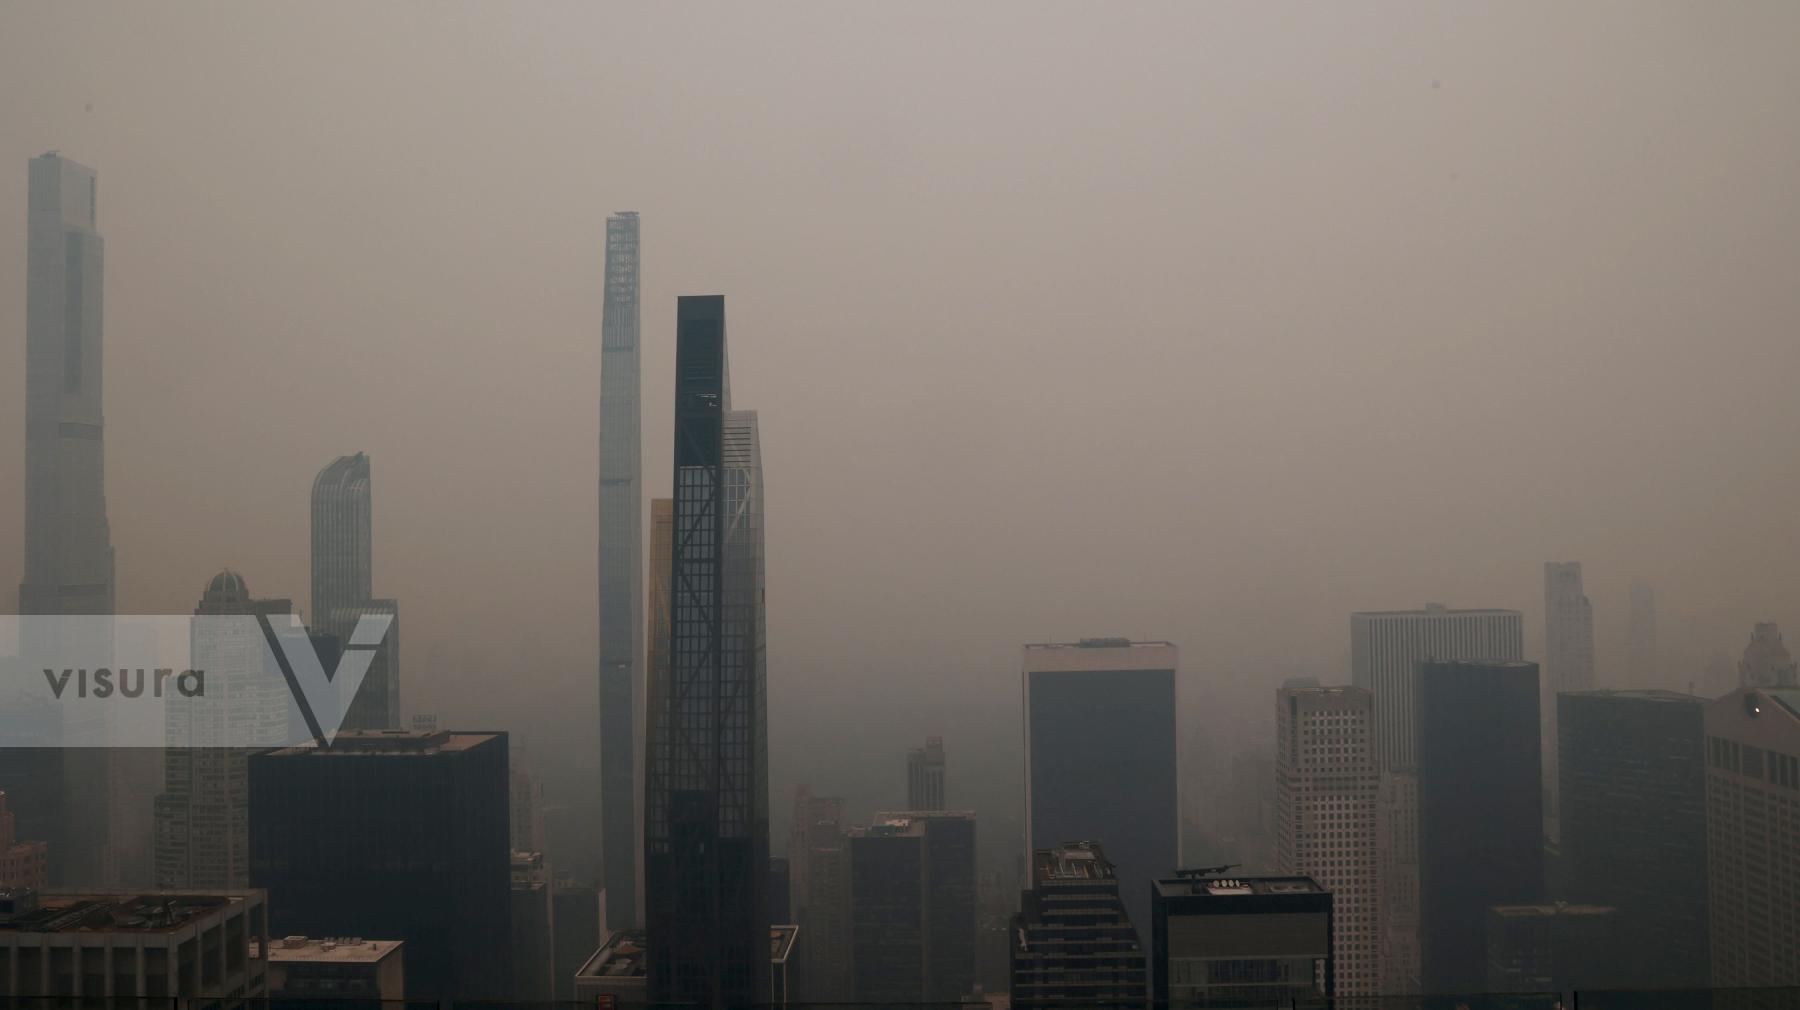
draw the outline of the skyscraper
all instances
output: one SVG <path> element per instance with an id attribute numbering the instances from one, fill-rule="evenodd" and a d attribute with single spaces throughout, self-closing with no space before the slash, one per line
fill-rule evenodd
<path id="1" fill-rule="evenodd" d="M 1777 625 L 1772 622 L 1760 622 L 1754 625 L 1752 636 L 1739 665 L 1739 687 L 1800 687 L 1796 674 L 1796 664 L 1785 646 Z"/>
<path id="2" fill-rule="evenodd" d="M 767 1001 L 770 926 L 766 916 L 768 831 L 765 642 L 761 466 L 756 414 L 731 409 L 723 296 L 684 296 L 678 301 L 670 629 L 666 677 L 650 686 L 647 737 L 645 908 L 649 939 L 649 998 L 658 1002 L 689 1002 L 712 1009 Z"/>
<path id="3" fill-rule="evenodd" d="M 1154 1006 L 1174 1008 L 1218 1008 L 1222 1010 L 1252 1010 L 1256 1008 L 1325 1006 L 1333 994 L 1333 895 L 1308 877 L 1241 877 L 1185 876 L 1154 881 L 1151 969 Z"/>
<path id="4" fill-rule="evenodd" d="M 288 719 L 289 692 L 282 680 L 264 672 L 264 638 L 254 624 L 198 621 L 191 634 L 192 666 L 210 671 L 210 695 L 166 708 L 167 748 L 164 755 L 164 782 L 153 808 L 154 886 L 165 889 L 242 889 L 249 885 L 248 745 L 255 740 L 279 739 Z M 286 599 L 253 599 L 242 576 L 227 569 L 212 577 L 194 611 L 197 616 L 291 614 L 292 602 Z"/>
<path id="5" fill-rule="evenodd" d="M 1706 863 L 1706 773 L 1702 699 L 1669 691 L 1576 691 L 1559 696 L 1560 772 L 1563 808 L 1562 847 L 1568 901 L 1617 909 L 1621 964 L 1618 984 L 1636 988 L 1698 988 L 1708 984 L 1708 935 L 1705 875 L 1695 871 Z"/>
<path id="6" fill-rule="evenodd" d="M 1660 687 L 1657 651 L 1657 632 L 1654 588 L 1647 582 L 1635 577 L 1631 580 L 1626 651 L 1628 669 L 1625 673 L 1625 684 L 1635 687 Z"/>
<path id="7" fill-rule="evenodd" d="M 1537 664 L 1517 661 L 1421 662 L 1418 683 L 1418 822 L 1421 985 L 1427 993 L 1485 992 L 1487 973 L 1486 911 L 1489 906 L 1532 903 L 1543 900 L 1544 876 Z"/>
<path id="8" fill-rule="evenodd" d="M 268 891 L 271 929 L 280 935 L 375 936 L 405 941 L 405 991 L 409 999 L 498 999 L 510 996 L 511 872 L 506 734 L 502 733 L 419 733 L 350 731 L 340 733 L 328 749 L 307 745 L 260 752 L 249 758 L 251 885 Z"/>
<path id="9" fill-rule="evenodd" d="M 976 822 L 972 813 L 919 813 L 876 813 L 873 824 L 849 831 L 852 1000 L 865 1003 L 954 1003 L 971 993 L 975 977 Z"/>
<path id="10" fill-rule="evenodd" d="M 340 641 L 347 641 L 359 618 L 365 614 L 384 614 L 393 618 L 342 725 L 348 730 L 400 729 L 398 618 L 395 600 L 372 598 L 372 487 L 369 457 L 360 452 L 336 458 L 316 475 L 311 494 L 311 626 L 314 631 L 335 636 Z"/>
<path id="11" fill-rule="evenodd" d="M 1082 842 L 1036 852 L 1032 864 L 1031 887 L 1022 897 L 1020 912 L 1012 918 L 1010 953 L 1011 1005 L 1019 1010 L 1048 1010 L 1066 1008 L 1129 1010 L 1147 1005 L 1146 951 L 1127 916 L 1112 867 L 1099 843 Z"/>
<path id="12" fill-rule="evenodd" d="M 97 230 L 97 178 L 94 171 L 52 151 L 30 161 L 26 300 L 24 569 L 19 598 L 21 615 L 101 615 L 115 613 L 115 564 L 104 493 L 103 347 L 103 241 Z M 120 837 L 117 754 L 113 750 L 79 749 L 60 754 L 53 764 L 25 754 L 15 762 L 30 779 L 52 764 L 63 779 L 48 817 L 34 809 L 36 790 L 20 790 L 16 797 L 22 822 L 55 822 L 45 839 L 49 844 L 53 883 L 109 886 L 119 881 Z"/>
<path id="13" fill-rule="evenodd" d="M 1180 859 L 1177 647 L 1167 642 L 1135 642 L 1120 638 L 1099 638 L 1071 644 L 1032 644 L 1023 648 L 1027 855 L 1074 840 L 1097 841 L 1105 845 L 1134 925 L 1148 923 L 1150 882 L 1175 867 Z"/>
<path id="14" fill-rule="evenodd" d="M 658 498 L 650 502 L 650 545 L 647 604 L 647 630 L 643 703 L 635 707 L 634 737 L 644 749 L 648 747 L 647 721 L 652 696 L 668 677 L 671 621 L 674 499 Z M 634 819 L 641 829 L 645 824 L 647 769 L 642 753 L 634 756 Z M 636 922 L 645 922 L 645 848 L 641 841 L 635 845 L 635 868 Z"/>
<path id="15" fill-rule="evenodd" d="M 945 767 L 945 755 L 942 737 L 928 737 L 924 747 L 909 749 L 907 757 L 907 809 L 917 811 L 946 810 Z"/>
<path id="16" fill-rule="evenodd" d="M 1707 704 L 1704 716 L 1707 752 L 1707 867 L 1712 987 L 1800 986 L 1800 867 L 1800 689 L 1745 687 Z"/>
<path id="17" fill-rule="evenodd" d="M 640 844 L 635 807 L 636 709 L 643 635 L 639 330 L 639 219 L 634 211 L 612 215 L 607 221 L 600 406 L 598 526 L 602 863 L 606 898 L 606 922 L 610 930 L 632 926 L 637 922 L 637 850 Z"/>
<path id="18" fill-rule="evenodd" d="M 1375 763 L 1373 694 L 1358 687 L 1302 687 L 1280 688 L 1277 693 L 1277 860 L 1281 873 L 1312 877 L 1333 894 L 1335 930 L 1333 941 L 1338 995 L 1372 995 L 1379 991 L 1376 920 L 1377 882 L 1376 852 L 1378 776 Z"/>
<path id="19" fill-rule="evenodd" d="M 1522 618 L 1518 612 L 1505 610 L 1451 610 L 1440 604 L 1427 604 L 1423 610 L 1354 613 L 1351 618 L 1352 684 L 1374 692 L 1377 762 L 1381 777 L 1378 789 L 1378 919 L 1382 994 L 1415 993 L 1419 978 L 1416 722 L 1418 663 L 1430 659 L 1520 659 L 1523 651 Z"/>
<path id="20" fill-rule="evenodd" d="M 1592 606 L 1583 591 L 1580 562 L 1546 562 L 1545 567 L 1545 650 L 1544 683 L 1540 700 L 1546 809 L 1553 838 L 1559 837 L 1557 790 L 1557 696 L 1566 691 L 1586 691 L 1595 688 L 1595 669 Z"/>

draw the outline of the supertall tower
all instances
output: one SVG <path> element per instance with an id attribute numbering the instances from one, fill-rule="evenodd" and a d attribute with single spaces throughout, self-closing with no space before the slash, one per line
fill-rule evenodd
<path id="1" fill-rule="evenodd" d="M 612 929 L 636 924 L 638 831 L 633 799 L 636 752 L 634 709 L 641 667 L 643 633 L 639 325 L 639 221 L 637 213 L 627 212 L 611 216 L 607 221 L 600 409 L 598 521 L 599 525 L 598 596 L 602 843 L 606 925 Z"/>
<path id="2" fill-rule="evenodd" d="M 756 413 L 730 410 L 724 303 L 722 296 L 683 296 L 678 303 L 670 621 L 667 672 L 649 685 L 646 800 L 646 916 L 649 935 L 648 993 L 650 1001 L 690 1003 L 713 1009 L 768 1002 L 768 824 L 761 464 Z"/>
<path id="3" fill-rule="evenodd" d="M 97 180 L 95 171 L 51 152 L 34 159 L 29 164 L 25 398 L 26 431 L 24 575 L 18 600 L 24 615 L 104 615 L 115 611 L 114 558 L 104 496 L 103 387 L 103 241 L 97 230 Z M 62 784 L 38 802 L 36 790 L 19 792 L 20 822 L 47 827 L 53 883 L 90 886 L 117 883 L 121 868 L 114 819 L 122 803 L 116 753 L 110 750 L 76 750 L 56 755 L 10 754 L 6 761 L 8 786 L 15 773 Z"/>

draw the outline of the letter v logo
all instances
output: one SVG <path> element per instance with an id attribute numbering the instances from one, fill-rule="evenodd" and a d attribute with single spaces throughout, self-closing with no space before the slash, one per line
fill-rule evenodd
<path id="1" fill-rule="evenodd" d="M 391 614 L 365 614 L 360 616 L 333 670 L 325 670 L 311 638 L 302 628 L 293 627 L 284 634 L 275 629 L 268 616 L 258 614 L 257 618 L 269 649 L 274 657 L 309 730 L 321 747 L 329 747 L 338 733 L 351 702 L 355 699 L 374 657 L 393 620 Z"/>

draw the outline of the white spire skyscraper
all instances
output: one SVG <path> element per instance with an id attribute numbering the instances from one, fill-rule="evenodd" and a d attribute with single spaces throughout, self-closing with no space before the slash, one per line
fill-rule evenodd
<path id="1" fill-rule="evenodd" d="M 600 410 L 598 521 L 599 525 L 598 598 L 602 847 L 606 926 L 615 929 L 636 923 L 639 831 L 635 812 L 637 744 L 634 717 L 642 675 L 643 633 L 639 321 L 639 222 L 637 213 L 627 212 L 607 219 Z"/>

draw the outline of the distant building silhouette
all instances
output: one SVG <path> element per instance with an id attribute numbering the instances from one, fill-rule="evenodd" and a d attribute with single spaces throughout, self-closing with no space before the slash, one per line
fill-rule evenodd
<path id="1" fill-rule="evenodd" d="M 1126 913 L 1112 865 L 1098 843 L 1079 842 L 1035 852 L 1029 889 L 1022 896 L 1020 912 L 1012 919 L 1009 988 L 1013 1010 L 1050 1010 L 1061 1008 L 1134 1010 L 1148 1005 L 1147 953 Z"/>
<path id="2" fill-rule="evenodd" d="M 254 623 L 196 621 L 190 637 L 193 666 L 210 671 L 210 695 L 166 708 L 167 741 L 163 762 L 163 787 L 153 804 L 154 884 L 158 889 L 241 889 L 249 886 L 248 761 L 250 743 L 283 735 L 289 715 L 290 695 L 278 672 L 265 669 L 266 640 Z M 227 569 L 210 579 L 194 612 L 199 617 L 235 615 L 287 615 L 294 611 L 291 599 L 253 599 L 242 576 Z M 273 725 L 272 732 L 252 733 L 250 727 Z"/>
<path id="3" fill-rule="evenodd" d="M 599 451 L 599 576 L 600 726 L 602 862 L 608 927 L 616 929 L 637 924 L 638 850 L 642 842 L 635 802 L 638 753 L 636 686 L 643 668 L 642 507 L 640 413 L 639 218 L 634 212 L 611 215 L 607 220 L 602 331 Z"/>
<path id="4" fill-rule="evenodd" d="M 115 562 L 104 488 L 103 348 L 103 240 L 97 230 L 97 176 L 93 170 L 51 151 L 29 161 L 28 185 L 25 364 L 25 432 L 23 577 L 18 594 L 21 615 L 102 615 L 115 613 Z M 121 882 L 121 859 L 129 860 L 129 825 L 118 797 L 128 770 L 120 768 L 120 753 L 111 749 L 71 749 L 52 758 L 29 754 L 7 755 L 0 763 L 0 786 L 12 790 L 21 822 L 48 843 L 53 884 L 107 887 Z M 62 779 L 57 788 L 40 790 L 31 784 L 48 776 Z"/>
<path id="5" fill-rule="evenodd" d="M 649 999 L 693 1004 L 713 1010 L 766 1001 L 769 983 L 767 742 L 761 462 L 756 414 L 730 407 L 724 298 L 684 296 L 678 300 L 674 442 L 674 524 L 668 659 L 648 693 L 645 872 Z"/>
<path id="6" fill-rule="evenodd" d="M 791 911 L 806 939 L 799 949 L 801 1001 L 814 1003 L 843 1002 L 851 999 L 850 872 L 849 840 L 845 832 L 845 801 L 838 797 L 815 797 L 804 784 L 796 790 L 789 844 Z"/>
<path id="7" fill-rule="evenodd" d="M 1454 610 L 1433 602 L 1421 610 L 1364 612 L 1351 614 L 1352 683 L 1374 693 L 1377 760 L 1381 775 L 1378 797 L 1378 957 L 1381 964 L 1381 993 L 1399 995 L 1416 992 L 1420 981 L 1417 777 L 1417 664 L 1428 659 L 1478 659 L 1517 660 L 1523 657 L 1522 616 L 1511 610 Z"/>
<path id="8" fill-rule="evenodd" d="M 1619 682 L 1627 686 L 1643 688 L 1661 687 L 1657 645 L 1657 623 L 1654 588 L 1647 582 L 1634 576 L 1630 584 L 1630 589 L 1626 651 L 1627 669 Z"/>
<path id="9" fill-rule="evenodd" d="M 25 889 L 44 890 L 48 879 L 48 862 L 47 843 L 40 840 L 20 840 L 16 837 L 14 817 L 8 808 L 6 794 L 0 790 L 0 889 Z"/>
<path id="10" fill-rule="evenodd" d="M 1487 909 L 1487 970 L 1484 993 L 1567 993 L 1582 989 L 1609 989 L 1622 985 L 1619 975 L 1620 931 L 1624 917 L 1613 907 L 1562 903 L 1497 905 Z"/>
<path id="11" fill-rule="evenodd" d="M 544 1003 L 555 999 L 554 883 L 549 865 L 540 851 L 515 851 L 511 853 L 511 878 L 510 955 L 512 976 L 505 996 L 509 1000 Z"/>
<path id="12" fill-rule="evenodd" d="M 1566 898 L 1575 903 L 1618 908 L 1619 914 L 1612 924 L 1622 939 L 1616 985 L 1653 989 L 1706 987 L 1708 976 L 1706 876 L 1695 869 L 1706 864 L 1707 842 L 1703 700 L 1689 695 L 1653 690 L 1569 692 L 1559 696 L 1560 772 L 1564 809 L 1561 852 L 1565 864 Z"/>
<path id="13" fill-rule="evenodd" d="M 927 738 L 925 747 L 909 749 L 907 757 L 907 809 L 919 811 L 946 810 L 945 754 L 942 737 Z"/>
<path id="14" fill-rule="evenodd" d="M 1155 880 L 1152 898 L 1152 996 L 1156 1007 L 1257 1008 L 1283 1006 L 1322 1006 L 1333 993 L 1333 896 L 1311 878 L 1270 876 L 1238 877 L 1197 876 Z"/>
<path id="15" fill-rule="evenodd" d="M 1052 848 L 1074 839 L 1096 840 L 1105 846 L 1134 926 L 1149 922 L 1149 883 L 1180 860 L 1177 647 L 1169 643 L 1098 637 L 1069 644 L 1029 644 L 1022 649 L 1025 720 L 1027 860 L 1039 849 Z"/>
<path id="16" fill-rule="evenodd" d="M 1542 764 L 1545 781 L 1545 811 L 1552 840 L 1560 837 L 1557 791 L 1557 696 L 1566 691 L 1587 691 L 1596 687 L 1592 605 L 1583 590 L 1580 562 L 1546 562 L 1545 567 L 1545 659 L 1540 701 Z"/>
<path id="17" fill-rule="evenodd" d="M 1793 898 L 1800 893 L 1800 688 L 1744 687 L 1706 705 L 1708 868 L 1711 982 L 1714 987 L 1800 986 L 1800 906 Z"/>
<path id="18" fill-rule="evenodd" d="M 1376 918 L 1378 890 L 1376 853 L 1378 784 L 1374 740 L 1374 697 L 1361 687 L 1284 687 L 1277 691 L 1277 860 L 1281 873 L 1310 876 L 1333 894 L 1336 925 L 1334 944 L 1337 993 L 1341 996 L 1375 995 L 1379 990 Z"/>
<path id="19" fill-rule="evenodd" d="M 1428 993 L 1474 993 L 1486 990 L 1486 910 L 1489 906 L 1541 902 L 1545 886 L 1538 706 L 1538 665 L 1524 661 L 1421 662 L 1418 681 L 1418 828 L 1422 989 Z"/>
<path id="20" fill-rule="evenodd" d="M 1759 622 L 1754 627 L 1751 639 L 1745 650 L 1739 668 L 1739 687 L 1790 687 L 1800 686 L 1796 676 L 1796 664 L 1786 647 L 1776 624 L 1772 622 Z"/>
<path id="21" fill-rule="evenodd" d="M 347 642 L 359 618 L 368 613 L 393 617 L 343 722 L 343 728 L 357 730 L 401 729 L 398 607 L 395 600 L 372 598 L 372 486 L 369 458 L 362 452 L 337 458 L 316 476 L 311 495 L 312 629 Z"/>
<path id="22" fill-rule="evenodd" d="M 341 732 L 328 750 L 309 745 L 261 752 L 250 757 L 251 884 L 268 891 L 271 929 L 278 934 L 325 936 L 370 935 L 406 942 L 406 992 L 409 999 L 501 999 L 511 995 L 510 856 L 506 733 Z"/>
<path id="23" fill-rule="evenodd" d="M 972 813 L 932 812 L 877 813 L 873 824 L 849 831 L 852 958 L 852 1000 L 861 1003 L 953 1003 L 972 993 L 975 976 L 976 821 Z"/>

